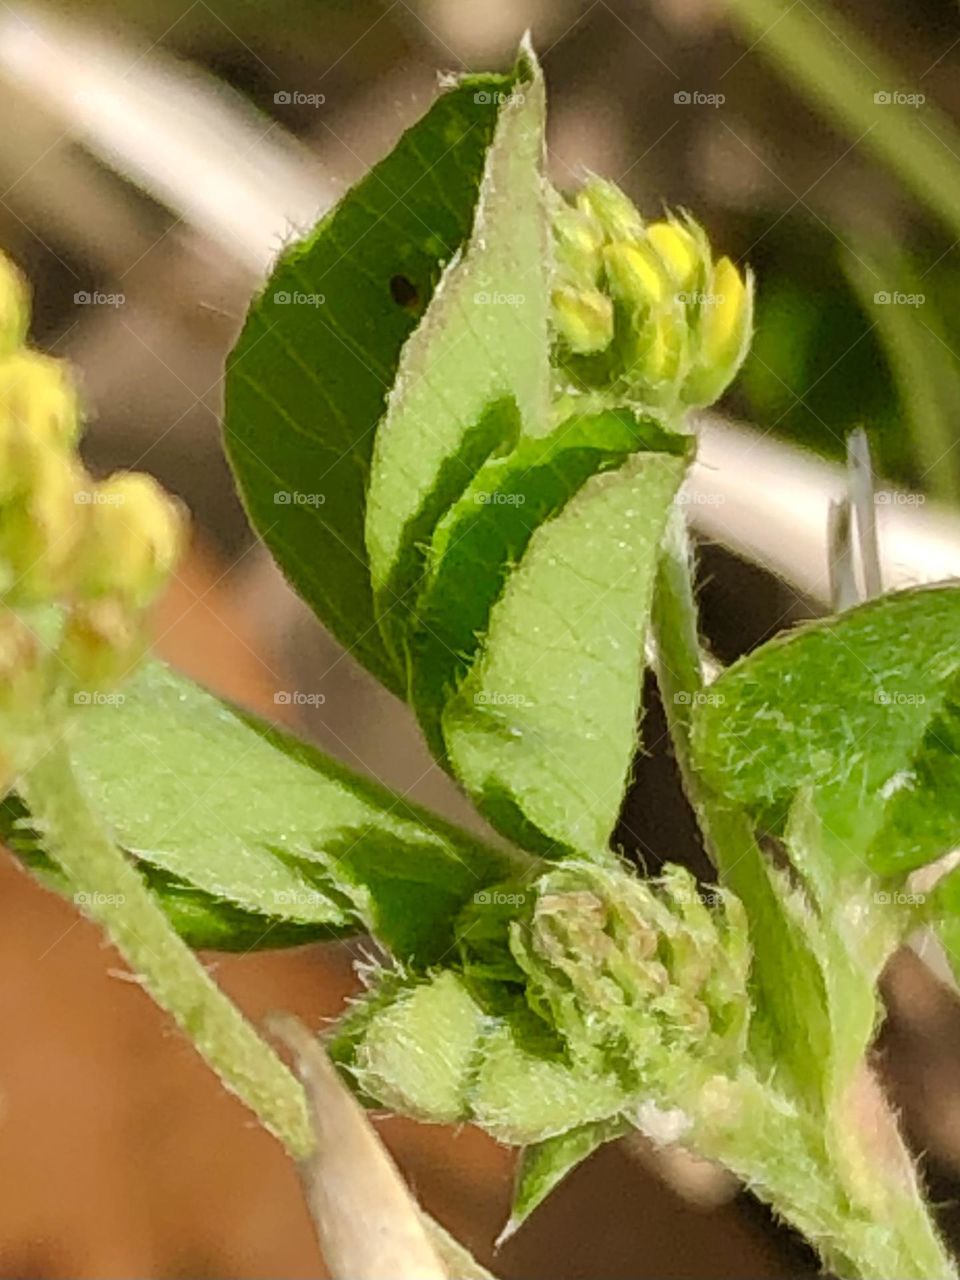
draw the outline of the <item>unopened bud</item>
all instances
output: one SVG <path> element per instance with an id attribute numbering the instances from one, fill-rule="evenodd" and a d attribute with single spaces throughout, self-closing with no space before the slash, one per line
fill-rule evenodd
<path id="1" fill-rule="evenodd" d="M 597 289 L 577 289 L 562 286 L 552 292 L 552 321 L 557 332 L 571 352 L 580 355 L 594 354 L 605 350 L 612 340 L 614 333 L 614 320 L 613 305 L 610 298 Z"/>
<path id="2" fill-rule="evenodd" d="M 117 598 L 106 598 L 90 602 L 77 603 L 68 613 L 56 655 L 61 667 L 63 683 L 71 690 L 101 690 L 110 688 L 129 674 L 142 658 L 146 649 L 146 638 L 141 617 L 131 611 L 125 602 Z"/>
<path id="3" fill-rule="evenodd" d="M 532 912 L 513 926 L 511 940 L 514 956 L 527 977 L 527 999 L 533 1009 L 547 1011 L 574 1055 L 586 1059 L 597 1049 L 630 1065 L 652 1089 L 677 1080 L 677 1071 L 711 1074 L 737 1065 L 745 1048 L 749 1014 L 745 998 L 750 961 L 745 915 L 737 902 L 721 889 L 710 892 L 718 909 L 707 909 L 695 879 L 682 868 L 669 866 L 661 882 L 643 882 L 628 872 L 570 862 L 542 877 Z"/>
<path id="4" fill-rule="evenodd" d="M 734 378 L 747 353 L 752 332 L 753 295 L 752 280 L 743 278 L 729 258 L 724 257 L 717 262 L 711 277 L 708 300 L 701 312 L 697 334 L 697 355 L 694 367 L 684 384 L 682 391 L 683 400 L 692 407 L 702 407 L 714 403 Z"/>
<path id="5" fill-rule="evenodd" d="M 34 351 L 20 350 L 0 360 L 0 450 L 16 450 L 17 441 L 37 442 L 56 447 L 72 446 L 79 434 L 80 416 L 77 395 L 65 363 Z M 0 480 L 0 491 L 5 487 Z"/>
<path id="6" fill-rule="evenodd" d="M 625 241 L 621 241 L 610 245 L 604 251 L 604 261 L 610 289 L 617 301 L 629 308 L 641 311 L 661 306 L 673 293 L 674 286 L 657 254 L 644 244 Z"/>
<path id="7" fill-rule="evenodd" d="M 83 527 L 83 508 L 77 505 L 76 496 L 82 485 L 82 472 L 72 455 L 35 440 L 21 441 L 16 451 L 17 490 L 0 508 L 0 593 L 11 602 L 48 600 L 54 597 L 64 588 Z"/>
<path id="8" fill-rule="evenodd" d="M 596 283 L 602 264 L 601 252 L 604 241 L 603 233 L 595 218 L 590 214 L 561 202 L 554 211 L 552 220 L 555 256 L 560 274 L 572 283 L 590 287 Z"/>
<path id="9" fill-rule="evenodd" d="M 18 349 L 25 341 L 29 323 L 29 308 L 30 298 L 28 285 L 15 264 L 4 255 L 0 253 L 0 357 L 6 356 Z"/>
<path id="10" fill-rule="evenodd" d="M 662 312 L 650 318 L 641 331 L 637 348 L 637 358 L 634 365 L 628 372 L 631 378 L 639 377 L 653 389 L 666 384 L 672 384 L 681 369 L 688 341 L 688 327 L 684 318 L 672 310 Z"/>
<path id="11" fill-rule="evenodd" d="M 88 524 L 80 554 L 78 585 L 81 593 L 91 596 L 119 596 L 138 609 L 148 605 L 167 581 L 180 555 L 184 541 L 185 523 L 179 505 L 146 473 L 115 474 L 96 486 L 90 498 Z"/>
<path id="12" fill-rule="evenodd" d="M 7 717 L 28 716 L 41 706 L 46 689 L 46 671 L 37 638 L 29 627 L 8 608 L 0 613 L 0 716 Z M 5 788 L 0 784 L 0 795 Z M 0 775 L 4 771 L 0 765 Z"/>
<path id="13" fill-rule="evenodd" d="M 702 259 L 701 247 L 689 230 L 674 221 L 661 221 L 650 225 L 647 229 L 647 238 L 668 270 L 676 287 L 682 290 L 689 289 L 696 280 Z"/>
<path id="14" fill-rule="evenodd" d="M 642 218 L 630 199 L 614 184 L 598 177 L 591 177 L 578 192 L 576 198 L 577 208 L 594 217 L 610 241 L 635 239 L 643 232 Z"/>

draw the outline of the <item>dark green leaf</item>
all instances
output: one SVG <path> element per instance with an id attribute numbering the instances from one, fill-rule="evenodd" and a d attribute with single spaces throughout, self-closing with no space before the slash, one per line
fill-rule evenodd
<path id="1" fill-rule="evenodd" d="M 400 691 L 399 674 L 383 650 L 375 621 L 364 535 L 365 492 L 375 431 L 396 374 L 401 348 L 414 330 L 443 272 L 469 234 L 485 159 L 503 102 L 515 84 L 514 76 L 469 76 L 437 103 L 319 224 L 307 239 L 286 250 L 252 309 L 227 367 L 225 445 L 251 519 L 295 587 L 340 640 L 388 686 Z"/>

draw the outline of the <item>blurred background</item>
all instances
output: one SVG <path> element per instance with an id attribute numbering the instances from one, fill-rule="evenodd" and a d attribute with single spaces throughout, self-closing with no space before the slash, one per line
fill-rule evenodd
<path id="1" fill-rule="evenodd" d="M 707 226 L 717 247 L 754 267 L 760 288 L 756 348 L 723 411 L 779 446 L 799 446 L 835 463 L 853 426 L 867 424 L 880 473 L 912 492 L 908 518 L 928 507 L 949 531 L 960 512 L 960 122 L 960 9 L 948 0 L 832 0 L 513 0 L 137 0 L 90 0 L 53 6 L 0 3 L 0 244 L 35 286 L 34 342 L 75 364 L 91 417 L 84 449 L 92 469 L 146 468 L 187 502 L 196 526 L 193 551 L 155 619 L 159 653 L 217 691 L 297 729 L 352 765 L 465 822 L 471 818 L 421 746 L 404 711 L 357 670 L 293 597 L 248 529 L 219 446 L 223 360 L 274 254 L 385 152 L 436 94 L 438 72 L 507 67 L 524 28 L 531 27 L 551 92 L 550 169 L 557 185 L 575 184 L 589 168 L 620 182 L 648 214 L 683 205 Z M 120 980 L 96 930 L 2 860 L 0 1119 L 0 1277 L 309 1277 L 324 1273 L 292 1168 L 133 985 Z M 623 1143 L 604 1149 L 578 1171 L 492 1263 L 503 1277 L 780 1277 L 815 1273 L 814 1259 L 755 1202 L 715 1170 Z M 960 1020 L 952 996 L 909 951 L 891 965 L 881 1063 L 926 1166 L 946 1228 L 960 1244 Z M 703 502 L 702 596 L 709 641 L 728 660 L 826 602 L 825 532 L 792 548 L 807 567 L 790 579 L 771 574 L 761 547 L 717 534 L 716 503 Z M 385 1118 L 378 1127 L 426 1205 L 486 1262 L 509 1203 L 512 1155 L 473 1131 L 453 1133 Z M 341 944 L 284 953 L 210 958 L 223 985 L 254 1018 L 282 1006 L 321 1026 L 356 988 L 354 947 Z M 652 691 L 643 724 L 645 745 L 618 837 L 646 869 L 669 857 L 707 870 L 663 743 L 663 718 Z M 796 543 L 802 516 L 760 472 L 769 537 Z M 277 691 L 323 688 L 322 707 L 277 705 Z M 771 455 L 785 486 L 799 461 L 788 449 Z"/>

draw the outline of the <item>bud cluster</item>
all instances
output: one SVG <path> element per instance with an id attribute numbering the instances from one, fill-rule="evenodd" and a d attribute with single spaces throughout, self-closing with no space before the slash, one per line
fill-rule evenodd
<path id="1" fill-rule="evenodd" d="M 85 471 L 77 449 L 82 420 L 77 394 L 66 365 L 25 346 L 29 318 L 28 289 L 16 268 L 0 254 L 0 607 L 0 707 L 9 711 L 28 693 L 35 706 L 52 687 L 98 688 L 124 675 L 143 649 L 143 613 L 166 581 L 179 554 L 185 528 L 180 509 L 149 476 L 129 472 L 96 483 Z M 61 605 L 62 624 L 55 656 L 43 659 L 30 629 L 14 611 L 39 605 Z"/>
<path id="2" fill-rule="evenodd" d="M 593 176 L 570 202 L 556 195 L 552 219 L 555 265 L 552 317 L 560 366 L 578 390 L 607 390 L 644 405 L 669 409 L 702 407 L 714 402 L 730 384 L 745 356 L 752 332 L 753 287 L 750 275 L 742 276 L 729 257 L 714 262 L 705 232 L 691 217 L 672 217 L 646 224 L 630 200 L 613 184 Z"/>
<path id="3" fill-rule="evenodd" d="M 668 865 L 659 881 L 644 881 L 627 871 L 570 863 L 540 879 L 532 913 L 514 925 L 511 943 L 514 957 L 527 978 L 527 1001 L 562 1034 L 572 1055 L 599 1070 L 615 1070 L 630 1091 L 674 1101 L 716 1074 L 735 1074 L 745 1054 L 749 1015 L 747 988 L 750 959 L 745 912 L 739 900 L 720 888 L 704 893 L 688 871 Z"/>

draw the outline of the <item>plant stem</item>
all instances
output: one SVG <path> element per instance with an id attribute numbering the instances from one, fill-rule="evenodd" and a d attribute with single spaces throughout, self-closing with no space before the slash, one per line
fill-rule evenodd
<path id="1" fill-rule="evenodd" d="M 754 1017 L 753 1056 L 765 1066 L 765 1081 L 744 1079 L 733 1086 L 732 1106 L 705 1104 L 694 1143 L 702 1153 L 727 1165 L 812 1241 L 829 1265 L 849 1280 L 887 1280 L 896 1275 L 919 1280 L 947 1280 L 958 1275 L 939 1239 L 924 1202 L 913 1165 L 886 1100 L 864 1061 L 841 1098 L 824 1098 L 823 1061 L 834 1053 L 827 994 L 817 958 L 806 944 L 795 917 L 782 903 L 748 815 L 715 794 L 697 774 L 691 744 L 692 709 L 705 693 L 687 531 L 679 511 L 674 511 L 664 539 L 653 613 L 657 677 L 684 786 L 721 879 L 736 893 L 747 909 L 753 953 Z"/>
<path id="2" fill-rule="evenodd" d="M 21 765 L 17 785 L 45 839 L 46 847 L 70 881 L 86 914 L 97 922 L 154 999 L 171 1014 L 227 1088 L 238 1096 L 295 1157 L 303 1158 L 314 1145 L 303 1087 L 227 996 L 215 984 L 200 961 L 178 937 L 132 864 L 106 833 L 75 776 L 64 737 L 58 734 L 45 751 Z"/>

